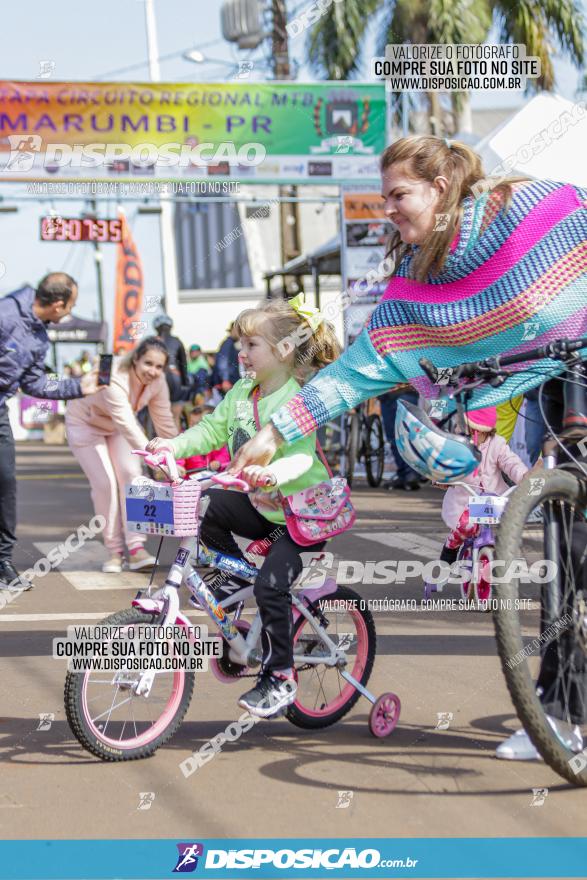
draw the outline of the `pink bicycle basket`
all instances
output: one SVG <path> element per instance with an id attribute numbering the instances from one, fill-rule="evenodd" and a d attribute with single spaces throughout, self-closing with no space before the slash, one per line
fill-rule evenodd
<path id="1" fill-rule="evenodd" d="M 126 487 L 126 504 L 127 522 L 129 529 L 143 533 L 182 537 L 194 536 L 198 534 L 199 528 L 198 510 L 201 493 L 200 483 L 196 481 L 186 480 L 175 486 L 168 482 L 161 482 L 143 478 Z"/>
<path id="2" fill-rule="evenodd" d="M 173 497 L 174 535 L 180 537 L 196 535 L 199 530 L 199 523 L 198 512 L 201 493 L 201 486 L 197 481 L 185 480 L 179 485 L 171 486 Z"/>

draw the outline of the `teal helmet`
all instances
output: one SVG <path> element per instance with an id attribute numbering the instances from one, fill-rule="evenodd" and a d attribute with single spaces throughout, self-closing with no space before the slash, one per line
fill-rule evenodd
<path id="1" fill-rule="evenodd" d="M 406 463 L 420 475 L 436 483 L 449 484 L 457 481 L 471 473 L 478 467 L 481 459 L 481 453 L 467 436 L 445 432 L 437 426 L 421 408 L 406 401 L 398 401 L 395 425 L 396 442 L 399 453 Z"/>

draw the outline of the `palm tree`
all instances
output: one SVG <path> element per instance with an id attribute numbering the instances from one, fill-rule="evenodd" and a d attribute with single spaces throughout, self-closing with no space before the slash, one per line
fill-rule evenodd
<path id="1" fill-rule="evenodd" d="M 493 24 L 497 25 L 500 42 L 525 44 L 527 56 L 537 56 L 541 62 L 541 76 L 537 79 L 528 81 L 528 90 L 553 90 L 555 82 L 552 58 L 557 43 L 577 67 L 582 65 L 584 57 L 584 17 L 578 0 L 394 0 L 338 0 L 329 7 L 310 32 L 307 55 L 311 68 L 317 75 L 332 79 L 348 79 L 359 74 L 361 50 L 369 23 L 378 15 L 382 15 L 381 37 L 377 42 L 377 53 L 382 56 L 388 43 L 484 43 Z M 451 93 L 455 130 L 470 130 L 469 93 Z M 438 93 L 429 93 L 430 115 L 438 121 L 440 116 L 440 97 Z"/>

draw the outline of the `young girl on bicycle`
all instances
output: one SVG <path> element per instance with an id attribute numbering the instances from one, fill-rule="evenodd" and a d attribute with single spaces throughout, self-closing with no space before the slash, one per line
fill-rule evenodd
<path id="1" fill-rule="evenodd" d="M 261 427 L 267 424 L 275 412 L 299 392 L 301 372 L 314 372 L 337 358 L 339 347 L 331 325 L 323 321 L 316 326 L 319 314 L 317 309 L 309 309 L 296 298 L 287 302 L 279 301 L 242 312 L 234 323 L 242 344 L 239 358 L 248 376 L 236 382 L 213 412 L 172 441 L 153 439 L 146 448 L 152 452 L 170 449 L 176 458 L 200 454 L 228 445 L 231 457 L 257 433 L 257 418 Z M 321 550 L 325 541 L 304 548 L 294 542 L 285 528 L 285 518 L 277 492 L 257 490 L 249 495 L 236 491 L 214 489 L 208 493 L 210 501 L 202 523 L 201 538 L 207 546 L 241 559 L 243 555 L 233 535 L 255 540 L 271 537 L 271 544 L 255 582 L 254 593 L 261 614 L 263 656 L 262 671 L 255 686 L 239 698 L 239 705 L 262 717 L 273 714 L 294 701 L 297 687 L 293 667 L 293 627 L 290 588 L 303 569 L 301 553 Z M 311 454 L 313 463 L 302 476 L 279 487 L 279 492 L 287 496 L 328 479 L 328 472 L 316 454 L 316 437 L 314 433 L 280 449 L 273 460 L 301 453 Z M 259 467 L 245 468 L 243 476 L 254 486 Z"/>
<path id="2" fill-rule="evenodd" d="M 466 425 L 475 445 L 481 452 L 482 458 L 478 467 L 471 475 L 464 477 L 463 481 L 482 492 L 503 495 L 508 488 L 503 478 L 503 473 L 516 485 L 520 482 L 528 469 L 522 461 L 509 447 L 504 438 L 496 433 L 497 410 L 495 406 L 469 411 L 465 416 Z M 470 524 L 468 505 L 470 495 L 463 486 L 449 486 L 443 499 L 442 518 L 451 531 L 446 539 L 439 559 L 452 565 L 456 561 L 459 549 L 466 539 L 475 537 L 479 530 L 478 524 Z"/>

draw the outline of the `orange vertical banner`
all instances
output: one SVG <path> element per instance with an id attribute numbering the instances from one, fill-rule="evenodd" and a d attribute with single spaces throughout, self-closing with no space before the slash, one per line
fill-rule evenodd
<path id="1" fill-rule="evenodd" d="M 118 247 L 116 269 L 116 294 L 115 298 L 113 352 L 117 354 L 132 349 L 142 334 L 139 328 L 140 318 L 143 308 L 143 271 L 140 257 L 124 212 L 120 210 L 120 215 L 122 222 L 122 240 Z"/>

